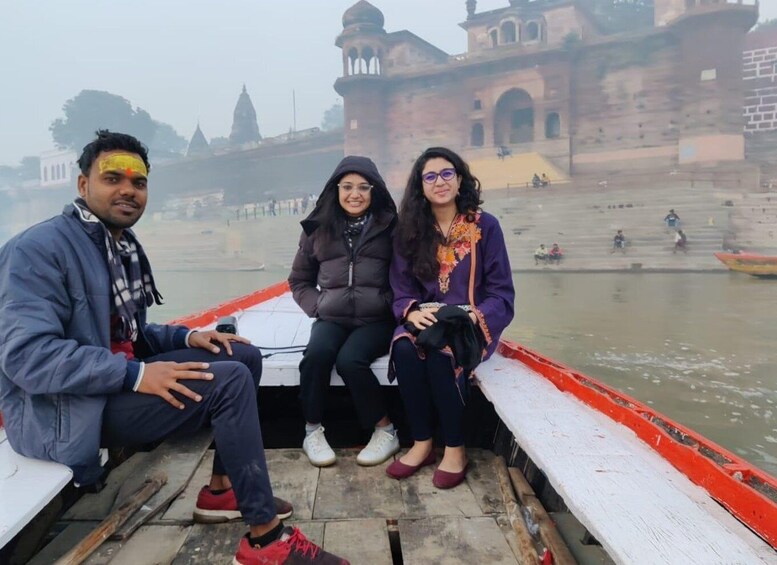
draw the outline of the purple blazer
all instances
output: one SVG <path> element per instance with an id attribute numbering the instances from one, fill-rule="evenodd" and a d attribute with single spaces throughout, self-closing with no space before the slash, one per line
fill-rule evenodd
<path id="1" fill-rule="evenodd" d="M 470 231 L 464 216 L 458 216 L 452 226 L 448 245 L 442 255 L 440 274 L 434 280 L 422 281 L 413 275 L 410 263 L 402 256 L 398 245 L 394 245 L 389 281 L 394 294 L 393 313 L 399 325 L 395 331 L 393 340 L 405 337 L 415 340 L 402 324 L 407 313 L 414 304 L 437 302 L 448 304 L 469 304 L 468 291 L 471 259 L 470 250 Z M 481 211 L 476 217 L 476 265 L 474 294 L 475 310 L 486 345 L 483 355 L 484 360 L 491 356 L 497 347 L 500 336 L 513 318 L 515 293 L 512 280 L 512 274 L 503 234 L 498 221 L 494 216 Z"/>

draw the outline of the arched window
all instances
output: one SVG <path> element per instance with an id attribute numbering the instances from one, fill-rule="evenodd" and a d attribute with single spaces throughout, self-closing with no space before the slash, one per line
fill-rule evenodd
<path id="1" fill-rule="evenodd" d="M 502 43 L 506 44 L 509 43 L 516 43 L 516 27 L 514 22 L 510 21 L 506 21 L 501 24 Z"/>
<path id="2" fill-rule="evenodd" d="M 472 125 L 471 133 L 470 144 L 475 147 L 482 147 L 484 144 L 484 129 L 482 123 L 476 123 Z"/>
<path id="3" fill-rule="evenodd" d="M 494 28 L 489 34 L 491 42 L 491 47 L 496 47 L 498 44 L 498 31 Z"/>
<path id="4" fill-rule="evenodd" d="M 59 176 L 59 169 L 53 165 L 51 167 L 52 176 L 52 180 L 58 180 Z"/>
<path id="5" fill-rule="evenodd" d="M 43 166 L 43 181 L 46 182 L 48 181 L 48 167 Z"/>
<path id="6" fill-rule="evenodd" d="M 545 137 L 548 139 L 558 138 L 560 135 L 560 118 L 558 112 L 552 112 L 547 114 L 545 122 Z"/>
<path id="7" fill-rule="evenodd" d="M 348 52 L 349 75 L 359 74 L 358 61 L 359 63 L 359 55 L 357 49 L 353 46 Z"/>
<path id="8" fill-rule="evenodd" d="M 370 47 L 366 47 L 362 50 L 362 54 L 361 56 L 366 74 L 377 74 L 377 70 L 376 59 L 373 49 Z"/>
<path id="9" fill-rule="evenodd" d="M 534 21 L 527 23 L 526 30 L 526 34 L 525 41 L 534 41 L 539 39 L 539 33 L 540 29 L 538 23 Z"/>
<path id="10" fill-rule="evenodd" d="M 64 163 L 62 163 L 61 165 L 60 163 L 61 173 L 61 178 L 65 179 L 66 177 L 67 179 L 66 171 L 66 167 Z"/>

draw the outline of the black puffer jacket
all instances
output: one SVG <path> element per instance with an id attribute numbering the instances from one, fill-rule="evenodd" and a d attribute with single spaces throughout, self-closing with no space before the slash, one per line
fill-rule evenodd
<path id="1" fill-rule="evenodd" d="M 302 223 L 303 230 L 289 279 L 289 283 L 295 300 L 308 316 L 336 322 L 352 327 L 393 318 L 391 308 L 393 299 L 388 280 L 389 267 L 392 255 L 392 234 L 396 220 L 396 208 L 374 163 L 366 157 L 349 156 L 343 159 L 327 182 L 314 210 Z M 357 173 L 363 176 L 373 185 L 370 217 L 360 237 L 355 242 L 352 252 L 338 222 L 337 237 L 328 237 L 324 224 L 327 208 L 340 214 L 337 183 L 347 173 Z M 385 202 L 382 210 L 375 209 L 376 199 Z"/>

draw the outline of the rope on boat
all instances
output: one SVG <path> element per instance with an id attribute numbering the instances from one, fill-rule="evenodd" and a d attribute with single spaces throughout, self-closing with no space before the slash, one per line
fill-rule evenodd
<path id="1" fill-rule="evenodd" d="M 266 359 L 272 356 L 280 354 L 292 354 L 303 353 L 307 346 L 305 345 L 292 345 L 290 346 L 274 347 L 270 347 L 256 346 L 262 351 L 268 350 L 269 351 L 274 351 L 271 353 L 262 354 L 262 358 Z"/>

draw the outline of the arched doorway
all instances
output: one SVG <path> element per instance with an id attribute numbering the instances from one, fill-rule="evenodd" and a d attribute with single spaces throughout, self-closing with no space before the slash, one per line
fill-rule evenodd
<path id="1" fill-rule="evenodd" d="M 516 88 L 508 91 L 501 96 L 496 105 L 494 120 L 494 142 L 497 146 L 501 145 L 530 142 L 534 140 L 534 112 L 532 98 L 525 90 Z"/>

